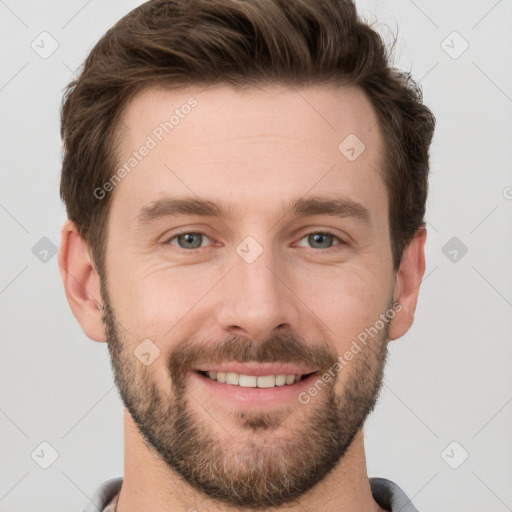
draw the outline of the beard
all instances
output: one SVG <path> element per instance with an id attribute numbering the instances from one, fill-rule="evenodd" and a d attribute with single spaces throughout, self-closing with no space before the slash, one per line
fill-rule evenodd
<path id="1" fill-rule="evenodd" d="M 324 479 L 340 462 L 375 405 L 381 388 L 389 338 L 389 323 L 327 384 L 321 378 L 339 359 L 333 347 L 323 342 L 313 344 L 292 333 L 278 335 L 258 343 L 244 337 L 231 335 L 222 340 L 207 343 L 191 337 L 177 344 L 164 363 L 168 378 L 165 382 L 157 382 L 150 366 L 144 366 L 134 355 L 134 349 L 141 340 L 133 341 L 117 321 L 107 296 L 106 289 L 102 284 L 104 304 L 103 321 L 106 327 L 108 347 L 116 385 L 122 400 L 137 426 L 148 449 L 166 463 L 170 470 L 181 476 L 190 486 L 209 498 L 235 508 L 262 510 L 281 506 L 294 501 Z M 291 404 L 280 408 L 233 412 L 237 427 L 235 435 L 216 435 L 214 422 L 229 419 L 223 410 L 214 418 L 207 410 L 212 407 L 208 397 L 194 396 L 190 389 L 190 371 L 205 363 L 218 363 L 227 361 L 296 363 L 301 366 L 320 369 L 318 377 L 324 387 L 308 405 Z M 343 372 L 347 372 L 343 389 L 337 393 L 335 386 Z M 199 415 L 190 405 L 199 402 Z M 158 358 L 156 364 L 162 365 L 162 359 Z"/>

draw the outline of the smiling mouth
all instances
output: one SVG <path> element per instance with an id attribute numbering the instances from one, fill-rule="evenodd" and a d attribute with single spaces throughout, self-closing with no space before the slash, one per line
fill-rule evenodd
<path id="1" fill-rule="evenodd" d="M 290 386 L 315 373 L 313 372 L 306 374 L 285 374 L 267 375 L 261 376 L 240 374 L 235 372 L 227 372 L 205 371 L 197 370 L 197 372 L 205 377 L 223 384 L 248 388 L 271 388 L 283 386 Z"/>

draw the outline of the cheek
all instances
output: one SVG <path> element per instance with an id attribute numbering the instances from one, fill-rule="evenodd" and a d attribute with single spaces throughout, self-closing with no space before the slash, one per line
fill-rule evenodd
<path id="1" fill-rule="evenodd" d="M 369 271 L 368 267 L 364 268 L 347 265 L 342 268 L 331 270 L 328 276 L 317 275 L 311 278 L 301 280 L 299 296 L 308 298 L 304 302 L 318 317 L 323 325 L 322 332 L 325 332 L 326 339 L 330 340 L 340 354 L 344 352 L 355 338 L 365 329 L 375 324 L 380 314 L 385 312 L 391 293 L 390 285 L 377 267 L 374 272 Z"/>
<path id="2" fill-rule="evenodd" d="M 193 324 L 197 329 L 201 326 L 196 322 L 203 308 L 199 307 L 201 302 L 214 287 L 219 279 L 218 275 L 210 271 L 202 271 L 197 267 L 190 267 L 170 268 L 165 264 L 155 265 L 148 267 L 139 263 L 131 265 L 132 271 L 120 272 L 120 267 L 113 273 L 111 287 L 111 300 L 119 319 L 130 332 L 136 333 L 140 337 L 158 340 L 181 339 L 190 335 L 190 329 L 186 332 L 185 327 L 189 319 L 193 319 Z"/>
<path id="3" fill-rule="evenodd" d="M 150 266 L 139 261 L 124 265 L 120 263 L 110 271 L 109 283 L 111 299 L 114 310 L 123 326 L 138 339 L 153 339 L 168 344 L 170 340 L 183 340 L 215 321 L 217 307 L 222 303 L 221 291 L 223 287 L 215 288 L 225 271 L 218 266 L 213 270 L 211 266 L 194 265 L 171 268 L 165 263 L 157 263 Z M 355 337 L 366 328 L 374 324 L 387 307 L 390 294 L 390 284 L 383 268 L 376 263 L 378 259 L 372 254 L 368 254 L 357 263 L 346 262 L 338 266 L 295 262 L 280 268 L 278 273 L 288 287 L 276 286 L 276 293 L 282 293 L 282 300 L 289 301 L 300 313 L 300 324 L 291 327 L 306 337 L 322 337 L 334 345 L 339 353 L 343 352 Z M 293 292 L 286 291 L 289 287 Z"/>

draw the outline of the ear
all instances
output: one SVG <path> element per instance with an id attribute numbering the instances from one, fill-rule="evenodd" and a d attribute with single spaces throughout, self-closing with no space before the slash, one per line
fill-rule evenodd
<path id="1" fill-rule="evenodd" d="M 104 325 L 102 321 L 102 303 L 100 291 L 100 280 L 89 253 L 89 248 L 84 240 L 80 236 L 74 223 L 69 220 L 63 226 L 58 257 L 58 261 L 67 299 L 73 313 L 87 336 L 94 341 L 106 342 L 106 335 Z"/>
<path id="2" fill-rule="evenodd" d="M 413 238 L 404 251 L 400 267 L 396 278 L 394 298 L 394 304 L 398 301 L 400 305 L 396 309 L 396 314 L 390 325 L 390 330 L 389 334 L 390 340 L 398 339 L 404 335 L 409 329 L 413 323 L 420 286 L 425 270 L 425 258 L 424 249 L 427 233 L 425 228 L 421 227 L 416 232 Z"/>

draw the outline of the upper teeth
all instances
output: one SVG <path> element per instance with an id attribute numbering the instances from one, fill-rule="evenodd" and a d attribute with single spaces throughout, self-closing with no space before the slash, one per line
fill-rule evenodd
<path id="1" fill-rule="evenodd" d="M 282 386 L 286 384 L 292 384 L 299 381 L 303 376 L 294 374 L 288 375 L 277 375 L 255 376 L 240 374 L 233 372 L 219 372 L 211 371 L 206 373 L 210 378 L 219 382 L 234 385 L 238 385 L 242 387 L 249 387 L 268 388 L 276 386 Z"/>

